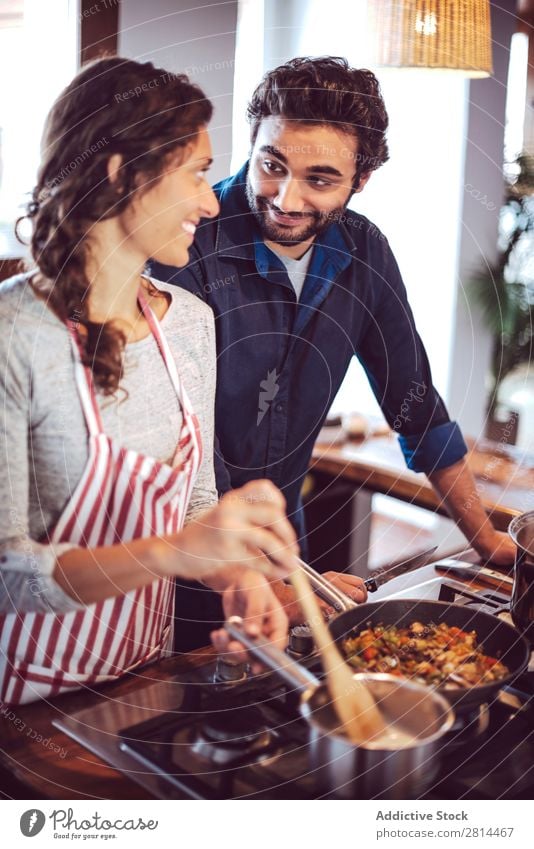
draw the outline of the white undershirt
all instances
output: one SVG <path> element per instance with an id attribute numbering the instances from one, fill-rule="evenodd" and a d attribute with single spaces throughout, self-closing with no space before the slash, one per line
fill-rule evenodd
<path id="1" fill-rule="evenodd" d="M 313 250 L 312 245 L 300 259 L 295 259 L 281 254 L 270 248 L 285 266 L 288 276 L 296 294 L 297 300 L 301 299 L 300 298 L 305 281 Z"/>

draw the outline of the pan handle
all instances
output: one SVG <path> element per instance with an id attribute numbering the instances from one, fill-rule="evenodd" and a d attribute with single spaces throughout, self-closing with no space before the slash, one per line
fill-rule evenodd
<path id="1" fill-rule="evenodd" d="M 231 637 L 243 644 L 253 656 L 275 672 L 290 685 L 302 693 L 318 687 L 320 682 L 313 674 L 290 658 L 287 654 L 265 640 L 261 637 L 253 637 L 245 631 L 243 621 L 240 616 L 232 616 L 225 623 L 224 628 Z"/>

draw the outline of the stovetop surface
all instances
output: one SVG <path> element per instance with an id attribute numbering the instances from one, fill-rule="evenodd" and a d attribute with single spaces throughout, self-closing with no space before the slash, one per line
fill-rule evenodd
<path id="1" fill-rule="evenodd" d="M 159 774 L 159 791 L 163 797 L 188 795 L 194 798 L 277 798 L 303 799 L 324 797 L 318 778 L 309 764 L 308 728 L 299 715 L 295 697 L 271 675 L 220 690 L 213 684 L 184 684 L 180 709 L 121 731 L 124 748 L 145 766 Z M 476 713 L 467 715 L 446 738 L 441 753 L 441 767 L 434 784 L 423 798 L 436 799 L 494 799 L 498 798 L 531 799 L 534 793 L 534 673 L 523 676 L 533 695 L 519 707 L 512 696 L 509 704 L 499 699 Z"/>
<path id="2" fill-rule="evenodd" d="M 195 678 L 181 684 L 177 681 L 175 708 L 155 718 L 120 730 L 122 750 L 135 758 L 143 768 L 157 775 L 157 794 L 165 798 L 189 796 L 193 798 L 281 798 L 294 799 L 327 798 L 317 773 L 311 767 L 308 744 L 309 731 L 298 710 L 298 697 L 273 672 L 235 682 L 218 682 L 215 664 L 199 668 Z M 502 691 L 492 703 L 468 714 L 463 714 L 444 740 L 440 754 L 440 769 L 432 786 L 422 798 L 433 799 L 532 799 L 534 792 L 534 672 L 526 672 L 514 684 L 521 693 Z M 440 580 L 439 593 L 432 586 L 432 597 L 472 605 L 472 595 L 454 582 Z M 505 616 L 509 602 L 508 597 L 489 589 L 482 598 L 477 596 L 477 607 Z M 319 661 L 313 657 L 302 660 L 319 678 L 321 673 Z"/>

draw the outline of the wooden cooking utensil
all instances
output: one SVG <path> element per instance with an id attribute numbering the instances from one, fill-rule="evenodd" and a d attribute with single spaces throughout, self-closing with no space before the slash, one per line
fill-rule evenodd
<path id="1" fill-rule="evenodd" d="M 323 614 L 310 584 L 308 577 L 302 569 L 296 569 L 289 577 L 308 623 L 321 657 L 326 676 L 328 689 L 333 701 L 334 708 L 343 726 L 343 730 L 351 742 L 358 744 L 384 733 L 386 727 L 381 714 L 371 694 L 363 683 L 354 679 L 353 674 L 335 644 L 324 621 Z"/>

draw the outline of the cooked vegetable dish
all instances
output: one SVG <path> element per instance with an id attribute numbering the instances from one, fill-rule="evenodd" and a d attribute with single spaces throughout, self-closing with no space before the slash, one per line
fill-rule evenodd
<path id="1" fill-rule="evenodd" d="M 424 625 L 414 621 L 409 627 L 383 626 L 370 627 L 343 641 L 344 654 L 353 668 L 358 671 L 375 672 L 385 672 L 402 677 L 408 677 L 420 683 L 449 687 L 467 687 L 499 681 L 509 674 L 508 668 L 496 658 L 484 654 L 481 647 L 477 646 L 477 635 L 475 631 L 466 632 L 457 627 L 449 626 L 444 623 Z"/>

